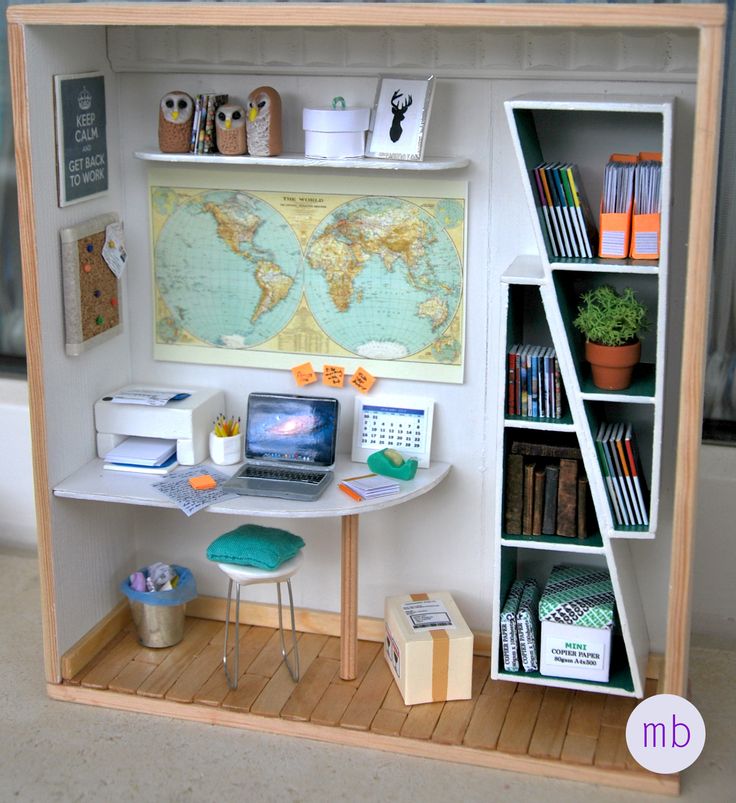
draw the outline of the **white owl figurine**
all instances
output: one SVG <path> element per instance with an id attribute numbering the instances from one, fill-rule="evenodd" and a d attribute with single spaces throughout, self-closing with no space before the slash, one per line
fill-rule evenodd
<path id="1" fill-rule="evenodd" d="M 281 113 L 281 99 L 279 93 L 271 87 L 263 86 L 252 91 L 248 96 L 246 128 L 249 154 L 253 156 L 278 156 L 282 150 Z"/>
<path id="2" fill-rule="evenodd" d="M 180 91 L 173 91 L 168 93 L 161 99 L 159 111 L 159 123 L 158 130 L 159 147 L 162 153 L 184 153 L 189 152 L 192 129 L 194 105 L 193 100 L 187 93 Z"/>
<path id="3" fill-rule="evenodd" d="M 216 145 L 219 152 L 225 155 L 240 155 L 246 153 L 246 112 L 242 106 L 235 104 L 225 104 L 218 107 L 215 116 L 215 127 Z"/>

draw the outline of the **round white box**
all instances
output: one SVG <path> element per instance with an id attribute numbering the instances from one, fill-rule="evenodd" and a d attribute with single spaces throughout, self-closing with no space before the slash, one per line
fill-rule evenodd
<path id="1" fill-rule="evenodd" d="M 305 156 L 309 158 L 341 159 L 360 157 L 364 156 L 365 134 L 369 124 L 370 108 L 343 109 L 321 108 L 303 108 L 303 127 L 305 134 Z"/>

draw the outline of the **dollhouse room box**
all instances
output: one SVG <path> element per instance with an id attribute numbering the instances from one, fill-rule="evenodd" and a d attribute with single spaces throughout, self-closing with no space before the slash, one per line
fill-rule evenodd
<path id="1" fill-rule="evenodd" d="M 385 604 L 385 619 L 386 635 L 384 643 L 385 655 L 406 705 L 471 698 L 473 651 L 473 634 L 465 622 L 451 595 L 445 591 L 388 597 Z"/>

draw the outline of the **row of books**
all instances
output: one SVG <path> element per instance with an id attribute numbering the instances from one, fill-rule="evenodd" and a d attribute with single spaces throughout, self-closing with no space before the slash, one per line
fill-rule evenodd
<path id="1" fill-rule="evenodd" d="M 562 417 L 562 390 L 559 366 L 554 348 L 524 344 L 514 344 L 507 354 L 507 375 L 508 379 L 507 400 L 507 414 L 538 418 L 547 418 L 558 419 Z"/>
<path id="2" fill-rule="evenodd" d="M 620 526 L 649 526 L 648 508 L 648 492 L 642 471 L 634 432 L 631 423 L 619 423 L 602 422 L 599 427 L 596 437 L 596 446 L 606 486 L 613 510 L 616 524 Z"/>
<path id="3" fill-rule="evenodd" d="M 535 536 L 550 535 L 584 539 L 590 536 L 594 528 L 592 519 L 589 486 L 588 480 L 583 471 L 580 450 L 574 447 L 562 447 L 514 442 L 506 456 L 506 473 L 504 495 L 504 529 L 506 533 Z"/>
<path id="4" fill-rule="evenodd" d="M 591 258 L 595 255 L 597 247 L 597 232 L 592 212 L 583 192 L 581 179 L 577 165 L 570 163 L 554 163 L 544 162 L 533 169 L 534 182 L 543 216 L 550 246 L 554 257 L 568 257 Z"/>
<path id="5" fill-rule="evenodd" d="M 606 258 L 623 258 L 627 256 L 636 259 L 658 259 L 661 215 L 661 153 L 641 152 L 637 154 L 612 154 L 605 168 L 603 194 L 601 203 L 600 226 L 601 231 L 599 256 Z"/>
<path id="6" fill-rule="evenodd" d="M 228 95 L 222 94 L 209 93 L 196 95 L 192 132 L 190 143 L 190 152 L 197 154 L 208 154 L 216 151 L 215 138 L 215 114 L 218 107 L 228 102 Z"/>

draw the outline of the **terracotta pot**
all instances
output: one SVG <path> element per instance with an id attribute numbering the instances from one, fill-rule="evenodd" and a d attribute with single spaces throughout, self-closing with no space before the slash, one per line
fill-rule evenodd
<path id="1" fill-rule="evenodd" d="M 621 390 L 629 387 L 634 366 L 639 363 L 641 352 L 641 344 L 638 340 L 630 344 L 619 346 L 608 346 L 586 341 L 585 346 L 585 357 L 591 365 L 593 382 L 596 387 L 608 390 Z"/>

